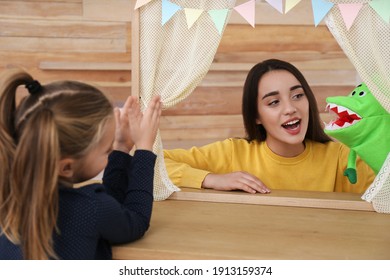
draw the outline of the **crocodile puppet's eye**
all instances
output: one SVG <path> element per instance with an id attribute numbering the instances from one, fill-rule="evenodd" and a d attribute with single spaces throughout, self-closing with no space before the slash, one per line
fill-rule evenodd
<path id="1" fill-rule="evenodd" d="M 360 97 L 362 97 L 366 95 L 366 92 L 365 91 L 361 91 L 358 93 L 357 92 L 356 90 L 352 92 L 351 95 L 352 96 L 354 96 L 358 94 L 359 96 Z"/>
<path id="2" fill-rule="evenodd" d="M 361 91 L 360 93 L 359 91 L 359 96 L 362 97 L 366 95 L 366 92 L 365 91 Z"/>

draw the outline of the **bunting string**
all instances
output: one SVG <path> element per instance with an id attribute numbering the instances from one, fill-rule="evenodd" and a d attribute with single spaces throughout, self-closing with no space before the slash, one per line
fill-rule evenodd
<path id="1" fill-rule="evenodd" d="M 208 15 L 214 23 L 214 24 L 220 35 L 228 15 L 230 11 L 235 11 L 241 16 L 253 27 L 255 27 L 255 0 L 250 0 L 242 4 L 236 6 L 230 9 L 207 10 L 184 7 L 176 4 L 169 0 L 137 0 L 136 4 L 134 9 L 138 9 L 147 4 L 153 1 L 161 1 L 162 15 L 161 24 L 165 25 L 177 12 L 184 11 L 188 29 L 190 29 L 202 15 Z M 332 8 L 338 8 L 342 16 L 347 30 L 351 28 L 360 11 L 365 5 L 369 5 L 386 23 L 390 23 L 390 0 L 368 0 L 364 3 L 357 1 L 353 2 L 352 0 L 338 1 L 344 3 L 334 3 L 330 0 L 311 0 L 312 6 L 314 25 L 318 26 Z M 286 14 L 296 7 L 302 0 L 264 0 L 281 14 Z"/>

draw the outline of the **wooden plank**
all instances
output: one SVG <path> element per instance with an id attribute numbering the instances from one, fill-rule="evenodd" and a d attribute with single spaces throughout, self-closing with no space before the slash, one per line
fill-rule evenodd
<path id="1" fill-rule="evenodd" d="M 44 61 L 39 62 L 39 68 L 43 70 L 68 70 L 87 71 L 91 70 L 96 71 L 122 71 L 124 70 L 131 71 L 131 63 L 111 62 L 68 62 Z"/>
<path id="2" fill-rule="evenodd" d="M 127 71 L 115 71 L 117 72 L 109 71 L 40 71 L 33 68 L 28 71 L 43 83 L 52 81 L 68 79 L 73 80 L 77 80 L 95 84 L 96 85 L 103 87 L 130 88 L 131 86 L 131 73 Z"/>
<path id="3" fill-rule="evenodd" d="M 352 66 L 346 58 L 341 60 L 332 60 L 324 61 L 318 60 L 314 61 L 294 62 L 289 62 L 295 65 L 298 69 L 302 71 L 315 70 L 355 70 L 353 66 Z M 214 62 L 211 66 L 209 71 L 243 71 L 247 72 L 257 63 L 231 63 L 233 62 L 225 63 L 218 63 Z"/>
<path id="4" fill-rule="evenodd" d="M 201 86 L 196 88 L 192 94 L 184 100 L 173 107 L 163 111 L 163 115 L 224 115 L 239 114 L 241 113 L 242 87 L 205 87 Z"/>
<path id="5" fill-rule="evenodd" d="M 310 85 L 313 86 L 343 86 L 356 85 L 360 79 L 359 78 L 355 70 L 326 70 L 303 70 L 301 71 Z M 205 87 L 239 87 L 243 85 L 247 75 L 247 71 L 209 71 L 200 84 L 200 86 Z"/>
<path id="6" fill-rule="evenodd" d="M 83 0 L 83 18 L 87 20 L 112 21 L 122 21 L 129 22 L 132 20 L 131 15 L 134 5 L 131 4 L 132 0 Z"/>
<path id="7" fill-rule="evenodd" d="M 227 26 L 223 35 L 217 51 L 222 53 L 229 52 L 242 52 L 265 51 L 270 52 L 303 51 L 311 51 L 324 53 L 329 52 L 338 52 L 342 51 L 340 47 L 328 29 L 324 26 L 315 27 L 298 25 L 288 25 L 284 26 L 274 25 L 259 26 L 255 28 L 245 25 L 238 25 L 232 24 Z"/>
<path id="8" fill-rule="evenodd" d="M 326 70 L 330 69 L 335 70 L 355 70 L 351 63 L 346 59 L 337 59 L 325 61 L 319 60 L 315 60 L 298 62 L 288 61 L 301 70 L 301 71 L 306 70 Z M 220 62 L 213 62 L 209 70 L 210 71 L 248 71 L 258 63 L 227 62 L 228 63 Z"/>
<path id="9" fill-rule="evenodd" d="M 239 114 L 235 115 L 210 115 L 206 116 L 202 115 L 184 116 L 162 116 L 160 120 L 160 129 L 170 130 L 177 129 L 183 129 L 214 128 L 230 128 L 237 127 L 239 128 L 243 126 L 242 116 Z"/>
<path id="10" fill-rule="evenodd" d="M 228 128 L 207 128 L 189 129 L 161 130 L 161 137 L 164 143 L 165 140 L 169 141 L 174 140 L 174 141 L 181 140 L 191 140 L 189 141 L 200 139 L 218 139 L 223 140 L 227 138 L 234 137 L 245 137 L 244 128 L 238 128 L 230 127 Z"/>
<path id="11" fill-rule="evenodd" d="M 130 63 L 130 57 L 129 53 L 115 53 L 87 52 L 82 54 L 69 52 L 70 53 L 56 53 L 46 52 L 42 49 L 34 52 L 26 52 L 21 50 L 7 51 L 0 51 L 0 60 L 4 63 L 0 63 L 0 67 L 13 63 L 17 64 L 21 64 L 25 65 L 29 67 L 38 67 L 41 62 L 53 62 L 57 63 L 59 62 L 70 63 L 74 62 L 75 63 L 89 62 L 94 63 L 94 62 L 115 63 Z M 60 68 L 55 70 L 61 70 Z"/>
<path id="12" fill-rule="evenodd" d="M 261 51 L 260 48 L 256 51 L 235 51 L 233 50 L 229 52 L 217 52 L 214 58 L 214 62 L 223 63 L 248 63 L 253 65 L 261 61 L 272 58 L 281 59 L 290 62 L 300 69 L 304 67 L 307 69 L 317 69 L 322 66 L 326 68 L 332 66 L 337 68 L 335 69 L 352 69 L 353 66 L 343 51 L 322 52 L 306 50 L 292 51 L 279 51 L 275 52 L 271 51 Z"/>
<path id="13" fill-rule="evenodd" d="M 84 38 L 69 40 L 69 38 L 43 38 L 33 37 L 29 38 L 13 37 L 0 37 L 0 51 L 11 51 L 15 50 L 27 52 L 38 52 L 43 49 L 49 52 L 57 53 L 68 52 L 76 52 L 80 53 L 93 52 L 126 52 L 126 39 L 100 39 L 96 38 L 92 39 Z"/>
<path id="14" fill-rule="evenodd" d="M 124 39 L 127 35 L 128 24 L 121 22 L 76 21 L 72 20 L 64 21 L 66 20 L 41 20 L 11 19 L 0 19 L 0 37 L 25 37 L 29 38 L 33 37 L 48 38 L 67 38 L 71 39 L 84 38 L 111 39 Z"/>
<path id="15" fill-rule="evenodd" d="M 81 17 L 83 10 L 82 1 L 1 1 L 0 9 L 0 13 L 1 17 L 12 17 L 10 18 L 18 17 L 20 18 L 31 17 L 60 18 L 61 17 Z"/>
<path id="16" fill-rule="evenodd" d="M 243 192 L 232 192 L 218 191 L 202 189 L 202 190 L 186 188 L 182 188 L 182 191 L 174 193 L 168 198 L 174 200 L 195 201 L 212 202 L 235 203 L 245 204 L 268 205 L 278 206 L 299 207 L 334 209 L 365 211 L 374 211 L 372 204 L 362 200 L 360 194 L 343 193 L 335 195 L 332 193 L 320 193 L 300 191 L 290 191 L 274 190 L 269 194 L 266 195 L 262 194 L 250 194 Z"/>
<path id="17" fill-rule="evenodd" d="M 94 68 L 95 66 L 97 71 L 100 66 L 105 69 L 118 70 L 131 70 L 131 64 L 129 63 L 101 62 L 91 63 L 91 65 L 85 64 L 78 62 L 68 62 L 46 61 L 41 63 L 42 67 L 45 67 L 45 69 L 70 70 L 89 70 Z M 324 61 L 323 60 L 295 62 L 294 65 L 302 71 L 317 70 L 351 70 L 355 70 L 353 66 L 349 62 L 346 58 L 342 59 L 335 59 Z M 250 63 L 220 62 L 213 62 L 210 67 L 209 72 L 235 72 L 242 71 L 247 72 L 256 64 Z"/>
<path id="18" fill-rule="evenodd" d="M 162 143 L 164 149 L 178 149 L 176 148 L 189 149 L 195 146 L 203 146 L 217 141 L 224 140 L 219 138 L 215 139 L 211 138 L 205 138 L 203 139 L 199 139 L 185 140 L 181 139 L 177 140 L 170 140 L 164 139 Z"/>
<path id="19" fill-rule="evenodd" d="M 74 3 L 81 3 L 84 1 L 82 0 L 15 0 L 11 2 L 27 2 L 27 3 L 32 2 L 57 2 Z M 10 2 L 9 0 L 0 0 L 0 2 Z"/>

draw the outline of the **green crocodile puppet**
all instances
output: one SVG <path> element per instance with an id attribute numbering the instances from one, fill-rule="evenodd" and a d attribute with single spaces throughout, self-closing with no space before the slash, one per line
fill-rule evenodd
<path id="1" fill-rule="evenodd" d="M 348 160 L 348 165 L 344 175 L 346 175 L 351 183 L 356 183 L 357 179 L 356 168 L 356 159 L 357 155 L 369 165 L 377 175 L 390 151 L 390 114 L 386 111 L 372 94 L 365 84 L 360 84 L 347 96 L 327 97 L 327 110 L 331 111 L 337 114 L 338 118 L 325 126 L 325 133 L 343 143 L 351 149 Z"/>

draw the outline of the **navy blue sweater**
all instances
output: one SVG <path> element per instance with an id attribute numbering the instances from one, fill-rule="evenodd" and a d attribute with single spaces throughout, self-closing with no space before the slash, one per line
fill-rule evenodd
<path id="1" fill-rule="evenodd" d="M 60 259 L 112 259 L 111 244 L 118 244 L 130 242 L 141 238 L 149 227 L 153 201 L 153 187 L 154 167 L 156 159 L 156 155 L 149 151 L 143 150 L 137 150 L 133 157 L 125 153 L 114 151 L 110 154 L 107 167 L 104 172 L 103 184 L 92 184 L 76 189 L 71 188 L 59 187 L 59 210 L 57 222 L 59 233 L 55 233 L 53 238 L 55 251 Z M 20 247 L 11 243 L 5 236 L 0 235 L 0 259 L 23 259 Z"/>

